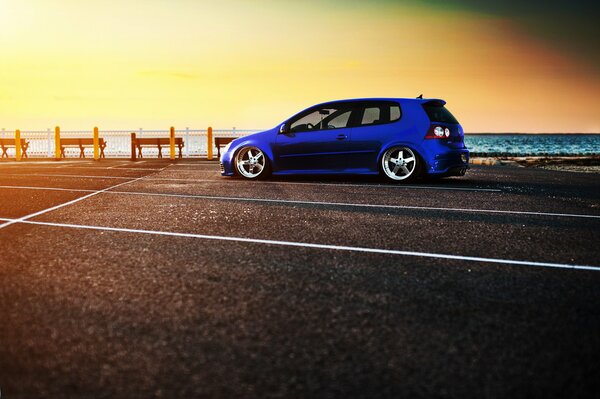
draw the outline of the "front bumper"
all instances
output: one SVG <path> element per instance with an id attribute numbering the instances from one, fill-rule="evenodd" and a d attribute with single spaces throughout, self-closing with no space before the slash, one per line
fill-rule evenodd
<path id="1" fill-rule="evenodd" d="M 232 156 L 233 158 L 233 153 L 229 151 L 227 151 L 221 154 L 220 165 L 220 171 L 222 176 L 233 176 L 235 175 L 233 167 L 233 163 Z"/>

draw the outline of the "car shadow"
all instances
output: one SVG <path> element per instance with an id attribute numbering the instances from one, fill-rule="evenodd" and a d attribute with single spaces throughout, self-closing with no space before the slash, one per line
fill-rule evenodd
<path id="1" fill-rule="evenodd" d="M 291 175 L 289 176 L 271 176 L 263 181 L 271 182 L 302 183 L 312 183 L 317 184 L 321 183 L 334 184 L 345 184 L 372 185 L 376 186 L 381 185 L 416 186 L 429 186 L 433 185 L 441 187 L 476 188 L 481 188 L 485 186 L 497 185 L 497 182 L 489 182 L 478 179 L 477 181 L 467 179 L 464 177 L 449 177 L 439 178 L 423 177 L 407 183 L 401 182 L 395 182 L 380 176 L 370 175 Z"/>

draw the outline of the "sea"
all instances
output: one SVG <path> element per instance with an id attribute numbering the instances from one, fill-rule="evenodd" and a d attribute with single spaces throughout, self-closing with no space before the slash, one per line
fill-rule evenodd
<path id="1" fill-rule="evenodd" d="M 483 134 L 469 134 L 467 133 L 464 140 L 467 147 L 474 156 L 581 156 L 600 155 L 600 134 Z"/>

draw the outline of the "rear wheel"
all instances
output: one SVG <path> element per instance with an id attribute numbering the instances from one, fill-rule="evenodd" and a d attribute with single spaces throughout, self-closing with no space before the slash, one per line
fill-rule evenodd
<path id="1" fill-rule="evenodd" d="M 402 146 L 396 146 L 387 150 L 383 155 L 381 161 L 381 169 L 386 178 L 393 181 L 401 181 L 406 182 L 411 181 L 418 177 L 420 166 L 420 160 L 418 157 L 410 148 Z"/>
<path id="2" fill-rule="evenodd" d="M 244 147 L 236 153 L 235 160 L 236 172 L 243 177 L 249 179 L 256 179 L 269 175 L 269 162 L 264 153 L 259 148 L 251 146 Z"/>

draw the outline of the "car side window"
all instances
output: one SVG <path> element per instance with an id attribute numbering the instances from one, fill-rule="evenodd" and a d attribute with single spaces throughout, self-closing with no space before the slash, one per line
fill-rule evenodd
<path id="1" fill-rule="evenodd" d="M 399 105 L 395 104 L 397 105 L 392 105 L 390 108 L 390 122 L 393 122 L 399 120 L 401 116 L 401 111 Z"/>
<path id="2" fill-rule="evenodd" d="M 348 127 L 348 123 L 351 115 L 351 110 L 341 110 L 336 113 L 332 114 L 330 118 L 326 122 L 326 128 L 329 129 L 345 128 Z"/>
<path id="3" fill-rule="evenodd" d="M 389 101 L 377 101 L 379 102 L 368 103 L 362 106 L 362 116 L 359 116 L 360 126 L 365 126 L 383 124 L 394 122 L 401 118 L 401 111 L 400 107 L 397 103 Z"/>
<path id="4" fill-rule="evenodd" d="M 369 107 L 364 109 L 361 125 L 367 125 L 377 123 L 380 121 L 381 113 L 381 111 L 379 107 Z"/>
<path id="5" fill-rule="evenodd" d="M 331 129 L 336 129 L 348 127 L 352 110 L 346 106 L 347 107 L 324 106 L 326 107 L 310 110 L 306 114 L 302 115 L 290 123 L 290 132 L 304 132 Z"/>

